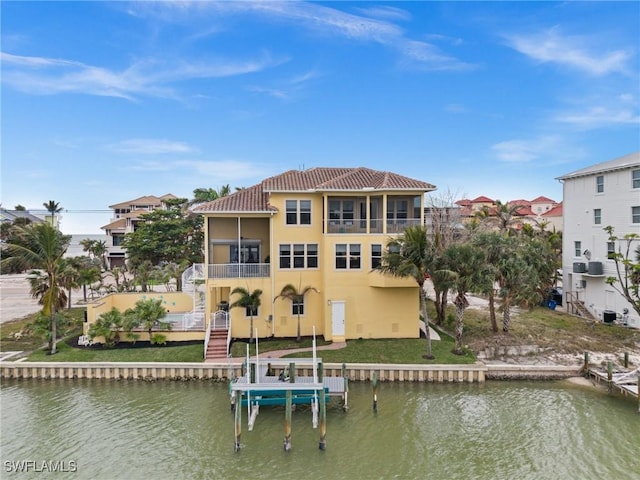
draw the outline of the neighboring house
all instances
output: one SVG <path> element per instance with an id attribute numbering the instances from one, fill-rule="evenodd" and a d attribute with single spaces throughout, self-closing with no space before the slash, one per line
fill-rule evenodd
<path id="1" fill-rule="evenodd" d="M 231 338 L 249 338 L 251 313 L 258 337 L 295 337 L 297 317 L 300 313 L 302 335 L 317 334 L 334 341 L 362 338 L 416 338 L 420 336 L 418 294 L 416 280 L 385 276 L 373 270 L 380 262 L 389 237 L 403 232 L 407 226 L 424 224 L 425 193 L 436 189 L 432 184 L 393 173 L 361 168 L 315 168 L 301 171 L 292 170 L 264 180 L 259 184 L 192 208 L 205 217 L 205 268 L 195 269 L 202 272 L 207 323 L 240 297 L 230 294 L 235 287 L 242 287 L 249 291 L 262 290 L 261 305 L 254 313 L 239 307 L 230 310 Z M 276 297 L 287 283 L 301 289 L 308 286 L 317 289 L 308 293 L 300 304 Z"/>
<path id="2" fill-rule="evenodd" d="M 522 228 L 522 225 L 527 224 L 537 227 L 544 225 L 547 231 L 555 229 L 558 231 L 562 230 L 562 206 L 553 200 L 543 196 L 540 196 L 530 201 L 523 199 L 510 200 L 506 202 L 511 206 L 516 204 L 520 207 L 515 215 L 519 220 L 514 224 L 514 228 L 518 229 Z M 468 199 L 463 199 L 455 202 L 460 209 L 460 215 L 463 222 L 467 222 L 477 218 L 477 214 L 483 211 L 487 212 L 489 216 L 495 215 L 496 201 L 486 196 L 481 196 L 472 200 Z"/>
<path id="3" fill-rule="evenodd" d="M 618 250 L 619 244 L 608 241 L 608 235 L 603 229 L 607 226 L 614 226 L 616 237 L 621 238 L 630 233 L 640 234 L 640 151 L 613 160 L 595 165 L 558 177 L 563 183 L 563 204 L 564 216 L 563 239 L 563 281 L 567 303 L 578 313 L 608 322 L 618 320 L 640 328 L 640 317 L 622 295 L 605 282 L 607 277 L 616 275 L 615 262 L 607 257 L 609 252 Z M 630 250 L 631 256 L 640 245 L 637 239 Z"/>
<path id="4" fill-rule="evenodd" d="M 126 253 L 122 246 L 125 234 L 135 231 L 138 224 L 141 220 L 140 216 L 145 213 L 148 213 L 157 209 L 166 209 L 165 200 L 178 198 L 172 194 L 167 194 L 159 197 L 151 195 L 144 196 L 133 200 L 123 202 L 109 206 L 113 211 L 111 222 L 107 225 L 100 228 L 106 231 L 108 252 L 107 255 L 107 261 L 110 268 L 124 265 L 125 261 Z"/>
<path id="5" fill-rule="evenodd" d="M 8 210 L 0 207 L 0 222 L 4 223 L 7 222 L 12 223 L 18 219 L 23 219 L 28 222 L 33 223 L 44 223 L 45 219 L 30 212 L 26 210 Z"/>

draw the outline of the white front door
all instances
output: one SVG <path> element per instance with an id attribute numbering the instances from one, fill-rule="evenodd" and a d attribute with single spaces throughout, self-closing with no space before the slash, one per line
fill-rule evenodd
<path id="1" fill-rule="evenodd" d="M 332 322 L 332 336 L 338 336 L 343 337 L 345 334 L 345 301 L 335 301 L 335 300 L 331 302 Z"/>

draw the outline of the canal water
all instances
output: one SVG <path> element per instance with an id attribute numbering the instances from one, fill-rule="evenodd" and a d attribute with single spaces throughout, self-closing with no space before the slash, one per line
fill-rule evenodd
<path id="1" fill-rule="evenodd" d="M 283 452 L 284 407 L 262 407 L 253 432 L 246 431 L 246 408 L 243 412 L 242 450 L 234 453 L 234 421 L 229 405 L 227 385 L 204 382 L 161 382 L 41 380 L 4 381 L 0 390 L 2 479 L 18 478 L 129 479 L 436 479 L 544 480 L 563 479 L 640 479 L 640 419 L 635 402 L 600 391 L 563 382 L 490 382 L 480 385 L 457 384 L 453 385 L 397 383 L 381 384 L 378 393 L 378 412 L 373 414 L 371 384 L 351 383 L 349 398 L 350 409 L 346 414 L 334 398 L 327 411 L 327 450 L 318 450 L 319 430 L 313 429 L 309 407 L 299 407 L 292 417 L 292 452 Z"/>

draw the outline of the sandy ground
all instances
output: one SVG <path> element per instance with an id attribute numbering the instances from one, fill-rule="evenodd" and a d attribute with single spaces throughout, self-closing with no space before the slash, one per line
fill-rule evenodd
<path id="1" fill-rule="evenodd" d="M 39 311 L 41 307 L 31 295 L 27 274 L 13 274 L 11 275 L 0 275 L 0 323 L 6 322 L 21 318 Z"/>

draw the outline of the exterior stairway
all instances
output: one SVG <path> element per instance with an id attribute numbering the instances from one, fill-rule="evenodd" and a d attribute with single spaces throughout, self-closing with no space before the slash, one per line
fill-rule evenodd
<path id="1" fill-rule="evenodd" d="M 216 329 L 211 331 L 206 354 L 206 360 L 218 360 L 227 359 L 227 333 L 228 333 L 226 329 Z"/>

